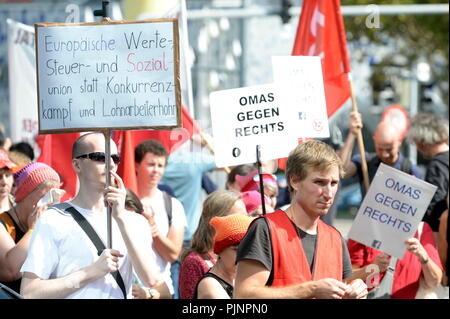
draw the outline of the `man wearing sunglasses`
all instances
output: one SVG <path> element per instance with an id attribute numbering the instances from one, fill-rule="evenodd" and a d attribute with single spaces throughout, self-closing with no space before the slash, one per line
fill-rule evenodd
<path id="1" fill-rule="evenodd" d="M 29 254 L 21 270 L 23 277 L 21 292 L 25 298 L 68 298 L 99 299 L 131 297 L 131 291 L 133 268 L 142 282 L 149 287 L 158 285 L 160 275 L 155 262 L 155 257 L 148 248 L 151 243 L 151 231 L 143 216 L 129 213 L 125 208 L 125 188 L 122 180 L 115 172 L 120 161 L 115 143 L 111 140 L 111 185 L 106 188 L 105 155 L 105 142 L 104 135 L 100 133 L 89 133 L 81 136 L 74 144 L 72 151 L 72 166 L 79 178 L 79 190 L 75 198 L 69 202 L 69 206 L 76 209 L 87 221 L 105 245 L 107 237 L 107 211 L 105 204 L 111 206 L 112 216 L 112 249 L 97 250 L 93 242 L 77 222 L 72 211 L 52 207 L 37 221 L 31 240 Z M 117 279 L 118 273 L 122 279 L 122 285 Z"/>

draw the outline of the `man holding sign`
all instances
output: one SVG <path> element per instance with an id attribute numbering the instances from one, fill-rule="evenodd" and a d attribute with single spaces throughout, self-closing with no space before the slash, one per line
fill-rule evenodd
<path id="1" fill-rule="evenodd" d="M 352 273 L 347 249 L 340 233 L 334 228 L 323 223 L 319 218 L 327 213 L 332 204 L 337 190 L 340 177 L 343 173 L 340 159 L 331 147 L 320 141 L 315 140 L 301 143 L 290 153 L 287 163 L 286 177 L 292 197 L 291 206 L 285 211 L 280 210 L 266 215 L 254 221 L 239 246 L 237 254 L 237 269 L 234 298 L 330 298 L 334 299 L 351 298 L 365 298 L 367 294 L 367 286 L 360 280 L 351 280 Z"/>
<path id="2" fill-rule="evenodd" d="M 37 222 L 31 239 L 29 253 L 21 271 L 23 275 L 21 293 L 26 298 L 67 298 L 98 299 L 123 298 L 131 295 L 133 267 L 142 283 L 149 287 L 157 285 L 160 276 L 156 264 L 155 257 L 148 248 L 152 244 L 150 228 L 143 216 L 128 212 L 125 208 L 125 186 L 115 171 L 120 160 L 115 143 L 111 140 L 111 159 L 105 159 L 105 139 L 103 133 L 88 133 L 80 137 L 74 144 L 72 152 L 72 165 L 77 174 L 80 186 L 78 194 L 72 201 L 60 204 L 65 206 L 51 207 Z M 115 249 L 99 249 L 86 230 L 77 224 L 77 214 L 91 226 L 101 242 L 106 242 L 107 234 L 106 209 L 105 204 L 112 206 L 112 242 Z M 106 188 L 105 160 L 111 160 L 111 186 Z"/>
<path id="3" fill-rule="evenodd" d="M 413 164 L 399 151 L 402 143 L 402 134 L 388 121 L 382 121 L 377 126 L 374 132 L 373 137 L 375 148 L 375 153 L 366 153 L 367 165 L 370 184 L 376 172 L 381 163 L 385 164 L 400 170 L 423 180 L 423 175 L 419 168 Z M 357 135 L 358 130 L 362 129 L 363 123 L 361 114 L 355 111 L 350 112 L 349 127 L 349 133 L 345 141 L 344 145 L 339 152 L 339 154 L 344 163 L 345 174 L 344 178 L 348 178 L 357 175 L 361 185 L 363 185 L 363 176 L 361 158 L 360 154 L 352 157 L 353 146 Z M 364 198 L 366 191 L 363 187 L 360 187 Z"/>

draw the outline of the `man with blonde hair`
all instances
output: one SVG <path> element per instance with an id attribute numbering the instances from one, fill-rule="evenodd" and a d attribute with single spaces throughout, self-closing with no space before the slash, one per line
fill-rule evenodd
<path id="1" fill-rule="evenodd" d="M 321 221 L 320 217 L 326 214 L 333 203 L 340 178 L 344 173 L 340 159 L 331 147 L 320 141 L 313 140 L 302 143 L 293 150 L 288 157 L 286 175 L 288 186 L 292 195 L 291 204 L 285 211 L 278 210 L 254 221 L 239 246 L 237 254 L 237 271 L 234 298 L 296 298 L 330 298 L 334 299 L 351 298 L 365 298 L 367 294 L 367 287 L 361 279 L 352 280 L 351 264 L 345 242 L 337 230 Z"/>

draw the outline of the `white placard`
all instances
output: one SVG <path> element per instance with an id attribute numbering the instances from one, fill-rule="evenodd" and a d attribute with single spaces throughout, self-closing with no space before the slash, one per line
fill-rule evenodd
<path id="1" fill-rule="evenodd" d="M 168 128 L 181 126 L 181 108 L 179 76 L 178 27 L 176 19 L 139 21 L 138 23 L 128 22 L 90 23 L 78 25 L 36 24 L 36 31 L 38 84 L 39 126 L 40 133 L 90 130 L 94 128 L 132 129 L 141 128 Z"/>
<path id="2" fill-rule="evenodd" d="M 23 141 L 28 143 L 33 146 L 35 154 L 39 154 L 40 151 L 35 142 L 35 137 L 38 131 L 38 123 L 36 93 L 35 53 L 34 28 L 12 20 L 7 18 L 8 32 L 8 51 L 9 83 L 9 98 L 10 116 L 11 138 L 14 143 Z"/>
<path id="3" fill-rule="evenodd" d="M 312 56 L 273 56 L 272 61 L 274 81 L 280 94 L 280 102 L 287 107 L 288 112 L 290 112 L 289 118 L 291 123 L 289 127 L 293 129 L 297 138 L 326 138 L 330 136 L 323 80 L 321 61 L 320 57 Z"/>
<path id="4" fill-rule="evenodd" d="M 437 188 L 437 187 L 396 169 L 381 163 L 365 197 L 350 230 L 348 237 L 365 245 L 377 249 L 397 258 L 401 259 L 406 251 L 406 246 L 404 241 L 413 237 L 422 218 Z"/>
<path id="5" fill-rule="evenodd" d="M 289 133 L 286 124 L 287 117 L 286 107 L 280 103 L 278 94 L 272 84 L 212 92 L 210 96 L 210 104 L 213 135 L 216 147 L 215 154 L 216 166 L 223 167 L 256 162 L 256 146 L 260 145 L 261 160 L 269 160 L 288 156 L 289 152 L 297 145 L 297 138 Z"/>

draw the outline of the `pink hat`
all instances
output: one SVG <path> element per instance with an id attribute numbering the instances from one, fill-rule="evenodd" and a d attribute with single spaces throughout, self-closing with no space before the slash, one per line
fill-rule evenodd
<path id="1" fill-rule="evenodd" d="M 259 188 L 259 175 L 257 171 L 254 171 L 244 176 L 240 175 L 236 175 L 235 179 L 237 184 L 240 188 L 240 192 L 245 192 L 249 191 L 256 190 Z M 273 174 L 262 173 L 263 183 L 276 183 L 276 178 Z"/>
<path id="2" fill-rule="evenodd" d="M 58 173 L 49 166 L 43 163 L 38 162 L 34 162 L 27 165 L 15 173 L 14 176 L 16 189 L 15 196 L 15 201 L 20 202 L 33 191 L 42 183 L 47 180 L 51 180 L 55 181 L 59 183 L 60 179 Z"/>
<path id="3" fill-rule="evenodd" d="M 250 214 L 260 206 L 262 202 L 261 199 L 261 193 L 255 190 L 252 190 L 254 191 L 241 192 L 242 199 L 246 207 L 247 213 Z M 268 204 L 268 201 L 267 196 L 263 196 L 265 197 L 265 203 Z"/>
<path id="4" fill-rule="evenodd" d="M 15 164 L 10 160 L 6 151 L 2 149 L 0 149 L 0 169 L 7 167 L 9 170 L 17 165 Z"/>

